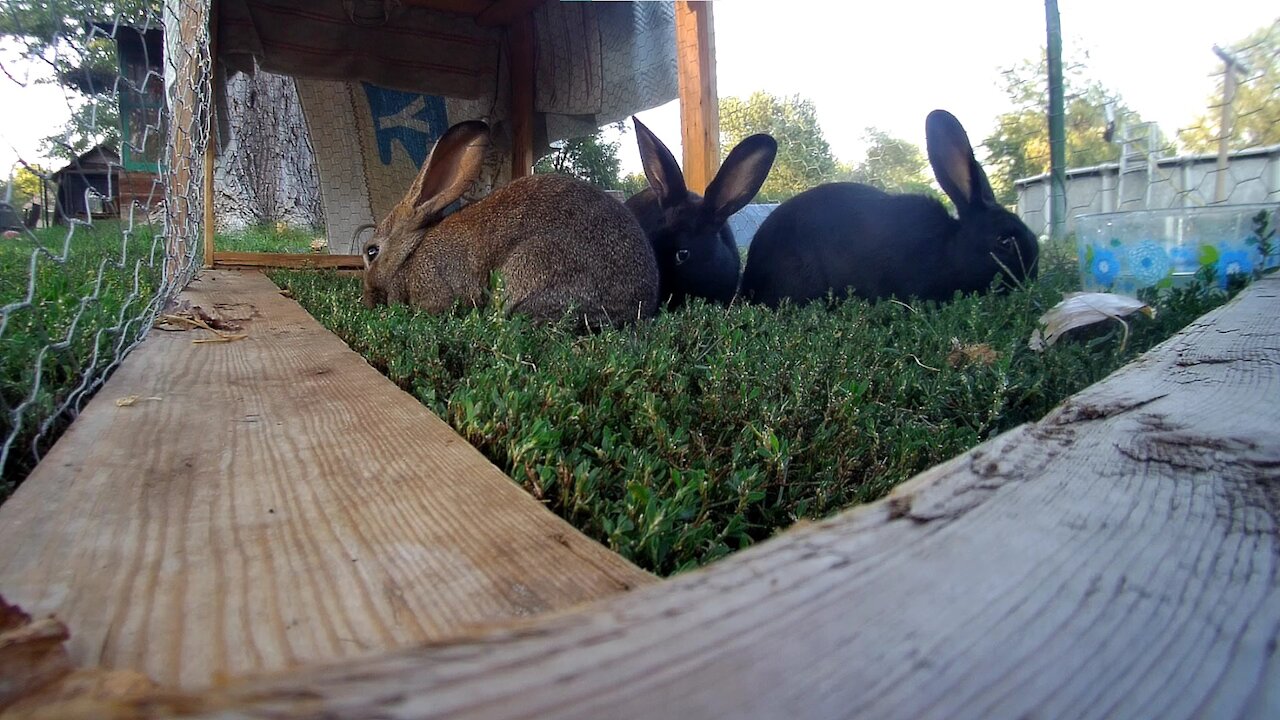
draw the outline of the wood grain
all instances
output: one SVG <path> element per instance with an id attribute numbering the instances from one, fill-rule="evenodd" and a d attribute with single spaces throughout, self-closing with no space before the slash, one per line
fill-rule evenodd
<path id="1" fill-rule="evenodd" d="M 310 269 L 317 268 L 340 269 L 354 269 L 363 270 L 363 261 L 360 255 L 343 255 L 308 253 L 278 253 L 232 252 L 219 251 L 214 254 L 215 267 L 226 269 L 231 268 L 291 268 Z"/>
<path id="2" fill-rule="evenodd" d="M 1040 422 L 1020 427 L 909 481 L 886 500 L 796 529 L 700 571 L 574 610 L 475 637 L 232 686 L 215 694 L 164 697 L 130 709 L 137 714 L 238 718 L 357 717 L 404 718 L 1108 718 L 1280 718 L 1280 529 L 1280 278 L 1272 276 L 1103 382 L 1080 393 Z"/>
<path id="3" fill-rule="evenodd" d="M 701 0 L 691 2 L 675 1 L 675 18 L 678 85 L 681 113 L 683 160 L 683 172 L 688 190 L 701 194 L 711 182 L 720 164 L 718 110 L 712 4 Z"/>
<path id="4" fill-rule="evenodd" d="M 512 135 L 512 180 L 532 175 L 535 160 L 534 149 L 534 106 L 536 63 L 536 44 L 532 17 L 524 14 L 507 27 L 506 38 L 509 61 Z"/>
<path id="5" fill-rule="evenodd" d="M 578 533 L 541 506 L 413 398 L 397 389 L 259 274 L 206 270 L 183 296 L 230 319 L 242 318 L 246 340 L 193 345 L 205 332 L 154 332 L 127 359 L 14 496 L 0 510 L 0 594 L 37 616 L 54 612 L 73 629 L 69 648 L 76 664 L 141 670 L 164 686 L 203 687 L 224 676 L 252 674 L 443 639 L 474 624 L 542 613 L 646 584 L 651 577 Z M 138 396 L 133 405 L 117 406 L 127 396 Z"/>

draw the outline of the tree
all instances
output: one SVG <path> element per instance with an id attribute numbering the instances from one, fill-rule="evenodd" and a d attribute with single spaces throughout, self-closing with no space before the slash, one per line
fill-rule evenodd
<path id="1" fill-rule="evenodd" d="M 621 178 L 619 185 L 619 189 L 623 192 L 624 198 L 629 198 L 648 188 L 649 184 L 647 177 L 642 173 L 631 173 Z"/>
<path id="2" fill-rule="evenodd" d="M 602 139 L 602 130 L 597 130 L 593 135 L 561 141 L 553 145 L 552 152 L 537 161 L 534 168 L 534 173 L 556 173 L 572 175 L 605 189 L 620 189 L 621 183 L 619 178 L 620 162 L 618 155 L 620 142 L 607 142 Z M 619 131 L 626 130 L 622 122 L 614 124 Z"/>
<path id="3" fill-rule="evenodd" d="M 1043 174 L 1049 171 L 1046 64 L 1043 54 L 1039 62 L 1026 61 L 1005 70 L 1005 90 L 1016 110 L 998 116 L 996 131 L 983 141 L 990 155 L 985 167 L 998 200 L 1006 205 L 1016 202 L 1015 180 Z M 1121 138 L 1115 136 L 1116 126 L 1109 123 L 1106 108 L 1110 103 L 1119 122 L 1132 126 L 1143 124 L 1140 116 L 1126 107 L 1120 96 L 1097 81 L 1085 78 L 1083 62 L 1072 62 L 1064 73 L 1065 100 L 1066 156 L 1068 167 L 1085 167 L 1118 160 L 1121 149 Z M 1157 139 L 1156 146 L 1164 146 L 1163 139 Z"/>
<path id="4" fill-rule="evenodd" d="M 820 127 L 813 102 L 798 96 L 782 97 L 758 91 L 746 99 L 728 97 L 720 100 L 720 139 L 722 160 L 735 145 L 752 134 L 769 133 L 778 142 L 778 153 L 769 176 L 757 196 L 757 201 L 770 202 L 781 201 L 816 185 L 835 179 L 840 170 Z"/>
<path id="5" fill-rule="evenodd" d="M 117 69 L 116 46 L 106 32 L 88 25 L 91 20 L 137 26 L 153 25 L 161 10 L 160 0 L 8 0 L 0 16 L 0 38 L 9 38 L 21 45 L 23 58 L 46 63 L 53 71 L 54 81 L 76 93 L 72 117 L 61 131 L 42 140 L 42 151 L 54 156 L 71 159 L 97 144 L 120 145 L 120 125 L 115 96 Z"/>
<path id="6" fill-rule="evenodd" d="M 1234 150 L 1280 143 L 1280 19 L 1268 27 L 1261 28 L 1231 47 L 1229 51 L 1249 72 L 1243 77 L 1237 77 L 1238 83 L 1233 103 L 1233 120 L 1229 145 Z M 1221 131 L 1221 107 L 1225 77 L 1220 75 L 1214 95 L 1208 99 L 1209 112 L 1199 117 L 1191 127 L 1180 132 L 1179 139 L 1187 150 L 1193 152 L 1213 152 L 1217 150 Z M 1219 60 L 1218 66 L 1221 73 L 1222 64 Z"/>
<path id="7" fill-rule="evenodd" d="M 871 185 L 890 192 L 936 194 L 927 175 L 927 163 L 924 153 L 914 144 L 891 136 L 887 133 L 874 127 L 868 127 L 864 135 L 868 148 L 865 159 L 844 175 L 850 181 Z"/>

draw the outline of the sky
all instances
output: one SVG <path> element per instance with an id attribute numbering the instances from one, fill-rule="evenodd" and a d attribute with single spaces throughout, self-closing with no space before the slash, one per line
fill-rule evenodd
<path id="1" fill-rule="evenodd" d="M 978 2 L 903 0 L 875 3 L 725 0 L 713 4 L 719 96 L 746 96 L 758 89 L 781 95 L 798 94 L 814 101 L 825 136 L 839 160 L 856 163 L 866 155 L 862 136 L 869 125 L 924 147 L 924 118 L 934 108 L 948 109 L 964 124 L 976 145 L 993 130 L 996 116 L 1011 109 L 1002 87 L 1001 69 L 1038 56 L 1046 41 L 1044 3 L 1033 0 L 982 0 Z M 1122 96 L 1128 106 L 1169 133 L 1204 113 L 1221 63 L 1212 52 L 1212 45 L 1228 46 L 1280 18 L 1280 6 L 1272 0 L 1216 0 L 1212 2 L 1129 0 L 1059 0 L 1065 57 L 1087 57 L 1088 74 Z M 680 158 L 677 103 L 640 113 L 640 117 Z M 621 157 L 626 173 L 640 169 L 633 133 L 623 140 Z"/>
<path id="2" fill-rule="evenodd" d="M 1045 41 L 1044 4 L 1034 0 L 983 0 L 979 2 L 904 0 L 871 4 L 808 0 L 720 0 L 713 5 L 719 96 L 746 96 L 758 89 L 781 95 L 799 94 L 815 103 L 821 125 L 837 159 L 856 164 L 866 152 L 861 138 L 869 125 L 924 147 L 923 118 L 934 108 L 947 108 L 960 119 L 976 144 L 992 130 L 996 116 L 1010 108 L 1001 86 L 1001 69 L 1037 56 Z M 1205 112 L 1220 63 L 1212 53 L 1213 44 L 1230 45 L 1280 17 L 1274 0 L 1216 0 L 1212 2 L 1129 0 L 1059 0 L 1066 57 L 1087 56 L 1088 74 L 1122 96 L 1129 106 L 1170 133 Z M 13 46 L 0 45 L 0 61 L 11 78 L 0 75 L 0 173 L 6 174 L 18 155 L 40 161 L 36 141 L 61 126 L 70 110 L 58 87 L 32 83 L 45 69 L 17 61 Z M 641 118 L 680 158 L 678 107 L 675 103 L 640 113 Z M 621 157 L 624 172 L 640 171 L 633 132 L 622 137 Z"/>

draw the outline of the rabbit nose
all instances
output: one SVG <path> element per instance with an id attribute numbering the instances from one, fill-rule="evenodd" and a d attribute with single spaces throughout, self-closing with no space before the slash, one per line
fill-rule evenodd
<path id="1" fill-rule="evenodd" d="M 685 249 L 681 249 L 676 252 L 675 256 L 675 260 L 677 265 L 682 264 L 686 261 L 689 255 L 689 250 Z"/>

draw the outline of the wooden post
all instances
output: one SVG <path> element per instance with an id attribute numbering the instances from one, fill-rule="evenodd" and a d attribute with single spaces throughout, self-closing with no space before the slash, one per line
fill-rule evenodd
<path id="1" fill-rule="evenodd" d="M 169 148 L 165 173 L 166 245 L 165 282 L 178 288 L 185 284 L 189 244 L 198 240 L 192 234 L 194 217 L 203 209 L 194 207 L 186 190 L 197 180 L 193 150 L 199 117 L 197 105 L 209 98 L 208 79 L 201 70 L 205 59 L 201 49 L 202 31 L 209 21 L 207 3 L 192 1 L 165 4 L 165 62 L 174 69 L 172 86 L 166 88 L 170 101 L 171 144 Z"/>
<path id="2" fill-rule="evenodd" d="M 535 52 L 532 16 L 526 14 L 507 27 L 507 38 L 510 67 L 512 134 L 512 180 L 532 174 L 534 160 L 533 142 L 534 84 L 536 56 Z"/>
<path id="3" fill-rule="evenodd" d="M 1213 50 L 1224 63 L 1224 86 L 1221 111 L 1219 146 L 1215 176 L 1215 188 L 1214 203 L 1223 203 L 1226 199 L 1226 177 L 1228 166 L 1229 145 L 1233 120 L 1232 109 L 1237 84 L 1236 72 L 1248 72 L 1234 56 L 1214 45 Z"/>
<path id="4" fill-rule="evenodd" d="M 203 181 L 203 221 L 204 267 L 213 268 L 215 259 L 215 240 L 214 169 L 216 157 L 217 133 L 216 103 L 211 97 L 207 103 L 208 136 L 204 154 Z M 211 87 L 216 85 L 217 41 L 217 0 L 211 0 L 208 21 Z"/>
<path id="5" fill-rule="evenodd" d="M 688 2 L 683 0 L 675 3 L 676 44 L 683 147 L 683 169 L 687 187 L 692 192 L 703 193 L 719 166 L 718 96 L 716 82 L 713 19 L 711 3 L 702 1 Z"/>

